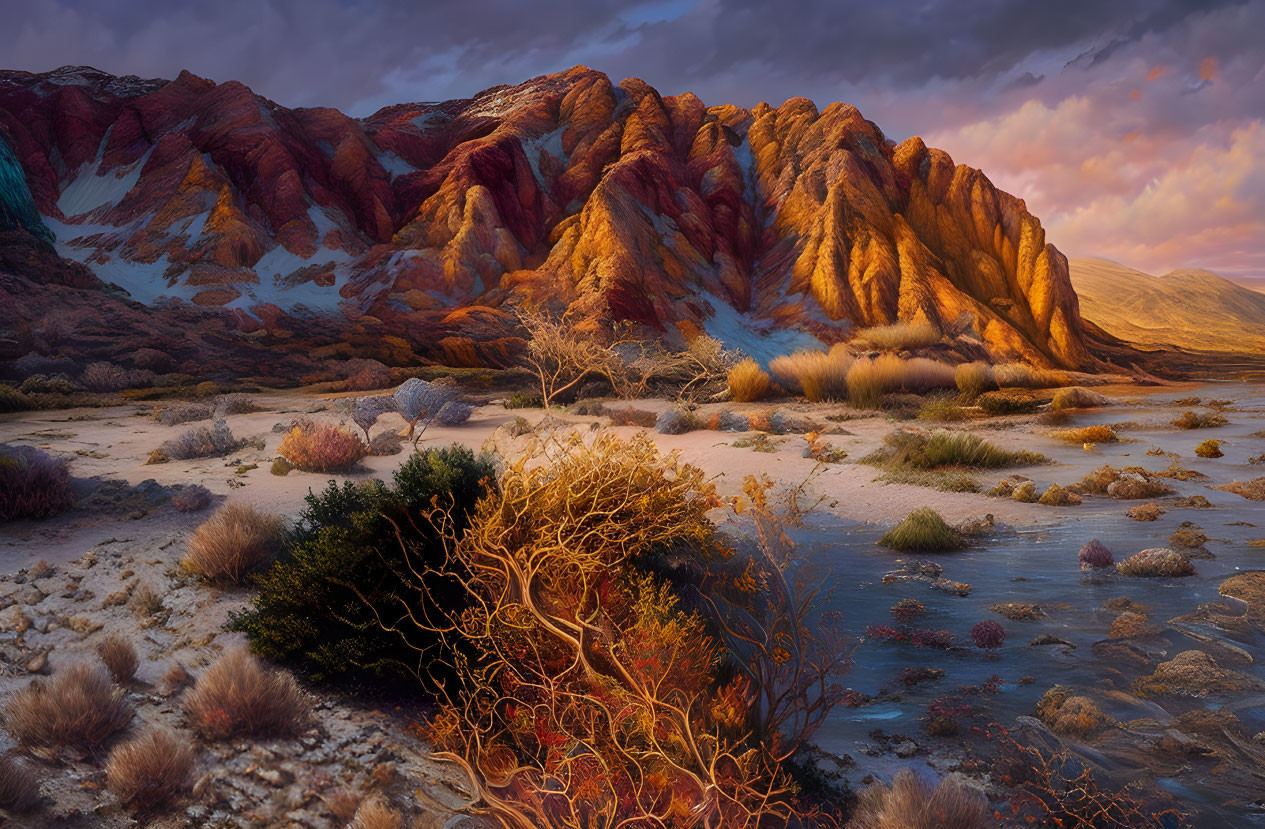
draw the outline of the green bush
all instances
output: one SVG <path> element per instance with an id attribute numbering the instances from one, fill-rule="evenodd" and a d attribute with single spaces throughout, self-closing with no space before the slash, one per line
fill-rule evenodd
<path id="1" fill-rule="evenodd" d="M 901 552 L 929 552 L 958 550 L 965 546 L 964 538 L 946 523 L 939 513 L 929 507 L 924 507 L 913 511 L 901 522 L 890 530 L 879 539 L 878 544 Z"/>
<path id="2" fill-rule="evenodd" d="M 903 428 L 888 435 L 885 439 L 888 448 L 881 460 L 891 465 L 927 470 L 948 467 L 965 467 L 987 469 L 1048 463 L 1048 459 L 1037 453 L 1025 450 L 1014 452 L 1001 449 L 975 434 L 966 431 L 941 429 L 928 433 Z"/>
<path id="3" fill-rule="evenodd" d="M 375 480 L 360 484 L 331 482 L 322 493 L 307 495 L 306 505 L 288 539 L 287 550 L 257 581 L 261 590 L 250 609 L 233 617 L 231 628 L 246 633 L 256 654 L 293 666 L 315 682 L 388 676 L 415 675 L 432 684 L 447 678 L 427 666 L 452 661 L 435 657 L 445 647 L 438 635 L 422 631 L 406 617 L 440 619 L 459 612 L 467 592 L 461 588 L 434 523 L 426 517 L 436 508 L 450 510 L 456 532 L 464 531 L 470 513 L 487 488 L 494 472 L 490 460 L 457 445 L 444 449 L 429 449 L 416 453 L 395 472 L 392 486 Z"/>

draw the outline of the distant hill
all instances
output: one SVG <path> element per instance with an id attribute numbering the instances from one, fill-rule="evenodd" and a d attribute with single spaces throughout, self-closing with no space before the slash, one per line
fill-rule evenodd
<path id="1" fill-rule="evenodd" d="M 1184 350 L 1248 352 L 1265 352 L 1265 295 L 1204 270 L 1179 270 L 1160 276 L 1154 276 L 1110 261 L 1098 259 L 1072 259 L 1069 263 L 1070 278 L 1079 297 L 1082 316 L 1116 337 L 1143 346 L 1173 346 Z"/>

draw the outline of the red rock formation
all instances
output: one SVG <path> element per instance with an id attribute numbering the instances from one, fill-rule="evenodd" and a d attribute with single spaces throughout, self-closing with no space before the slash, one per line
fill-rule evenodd
<path id="1" fill-rule="evenodd" d="M 456 101 L 392 106 L 360 121 L 329 109 L 287 110 L 233 82 L 218 85 L 185 72 L 171 82 L 118 78 L 85 68 L 42 74 L 0 71 L 0 129 L 21 158 L 35 202 L 58 235 L 59 250 L 145 301 L 164 296 L 231 310 L 243 330 L 259 327 L 284 339 L 298 317 L 321 312 L 353 331 L 394 332 L 422 355 L 465 363 L 509 361 L 518 342 L 507 303 L 604 304 L 610 315 L 679 342 L 726 319 L 725 332 L 801 329 L 829 343 L 854 328 L 922 318 L 946 327 L 968 315 L 995 357 L 1071 367 L 1091 362 L 1066 262 L 1019 199 L 996 190 L 985 176 L 912 138 L 896 146 L 853 107 L 793 99 L 778 107 L 706 106 L 691 94 L 663 97 L 639 79 L 613 85 L 603 74 L 580 67 Z"/>

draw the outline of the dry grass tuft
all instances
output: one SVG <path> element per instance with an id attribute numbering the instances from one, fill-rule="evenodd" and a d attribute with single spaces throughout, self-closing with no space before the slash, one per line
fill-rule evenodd
<path id="1" fill-rule="evenodd" d="M 1003 388 L 1014 387 L 1034 389 L 1041 388 L 1051 388 L 1066 385 L 1068 381 L 1068 375 L 1064 372 L 1036 367 L 1019 363 L 998 364 L 994 369 L 994 374 L 998 386 Z"/>
<path id="2" fill-rule="evenodd" d="M 193 677 L 182 663 L 176 662 L 165 672 L 159 683 L 159 692 L 164 696 L 171 696 L 183 688 L 192 681 Z"/>
<path id="3" fill-rule="evenodd" d="M 88 751 L 95 750 L 112 736 L 129 725 L 134 715 L 133 709 L 123 693 L 99 666 L 81 663 L 57 673 L 49 680 L 36 679 L 13 695 L 4 709 L 3 720 L 7 730 L 20 746 L 57 749 L 73 747 Z"/>
<path id="4" fill-rule="evenodd" d="M 991 823 L 987 797 L 960 775 L 950 774 L 933 787 L 909 769 L 903 769 L 895 775 L 891 786 L 876 782 L 861 793 L 855 813 L 847 825 L 847 829 L 986 829 Z"/>
<path id="5" fill-rule="evenodd" d="M 770 394 L 772 386 L 770 375 L 764 371 L 755 360 L 749 358 L 741 361 L 731 370 L 728 376 L 728 385 L 731 397 L 735 402 L 754 402 L 762 399 Z"/>
<path id="6" fill-rule="evenodd" d="M 775 358 L 769 365 L 770 372 L 779 385 L 791 391 L 802 394 L 809 400 L 815 402 L 844 400 L 847 395 L 847 374 L 855 359 L 846 346 L 839 344 L 832 347 L 829 352 L 817 350 L 804 350 Z"/>
<path id="7" fill-rule="evenodd" d="M 959 365 L 955 371 L 955 384 L 966 401 L 973 402 L 983 393 L 998 388 L 993 369 L 990 365 L 982 362 L 973 362 Z"/>
<path id="8" fill-rule="evenodd" d="M 185 700 L 185 709 L 192 727 L 203 736 L 212 739 L 222 739 L 238 735 L 261 736 L 285 736 L 297 734 L 306 728 L 310 715 L 311 701 L 288 673 L 269 670 L 243 647 L 226 650 L 218 660 L 200 676 Z"/>
<path id="9" fill-rule="evenodd" d="M 130 681 L 134 676 L 139 664 L 139 659 L 136 651 L 131 642 L 121 636 L 112 634 L 108 636 L 97 644 L 96 650 L 104 665 L 118 684 L 123 685 Z"/>
<path id="10" fill-rule="evenodd" d="M 1178 428 L 1187 430 L 1219 427 L 1227 424 L 1228 420 L 1223 415 L 1210 413 L 1202 414 L 1191 411 L 1186 411 L 1171 423 Z"/>
<path id="11" fill-rule="evenodd" d="M 187 570 L 209 581 L 240 583 L 248 573 L 272 560 L 280 543 L 282 524 L 280 517 L 263 514 L 246 504 L 230 503 L 222 508 L 196 530 L 190 542 L 188 552 L 182 561 L 182 566 Z"/>
<path id="12" fill-rule="evenodd" d="M 409 823 L 401 812 L 393 807 L 381 796 L 373 795 L 362 801 L 351 822 L 349 829 L 406 829 Z"/>
<path id="13" fill-rule="evenodd" d="M 910 350 L 927 347 L 940 342 L 944 336 L 939 328 L 926 321 L 898 322 L 893 324 L 863 329 L 854 336 L 852 342 L 863 348 L 881 351 L 891 351 Z"/>
<path id="14" fill-rule="evenodd" d="M 194 755 L 187 740 L 164 728 L 156 728 L 118 746 L 111 751 L 106 767 L 107 786 L 126 807 L 148 812 L 165 806 L 191 788 Z"/>
<path id="15" fill-rule="evenodd" d="M 19 814 L 33 811 L 40 801 L 39 782 L 27 765 L 8 755 L 0 756 L 0 809 L 10 813 Z"/>
<path id="16" fill-rule="evenodd" d="M 1112 427 L 1108 425 L 1095 425 L 1078 428 L 1064 429 L 1053 431 L 1050 436 L 1056 439 L 1075 444 L 1094 443 L 1109 443 L 1118 441 L 1119 437 Z"/>
<path id="17" fill-rule="evenodd" d="M 163 606 L 161 597 L 155 588 L 148 582 L 138 582 L 132 591 L 129 605 L 138 616 L 149 617 L 159 612 Z"/>
<path id="18" fill-rule="evenodd" d="M 922 507 L 910 513 L 905 519 L 882 536 L 878 541 L 879 545 L 903 552 L 928 552 L 957 550 L 965 546 L 964 538 L 945 522 L 938 512 L 929 507 Z"/>

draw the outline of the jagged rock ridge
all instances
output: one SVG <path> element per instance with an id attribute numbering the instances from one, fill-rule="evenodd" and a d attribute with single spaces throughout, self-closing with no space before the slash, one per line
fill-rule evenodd
<path id="1" fill-rule="evenodd" d="M 854 327 L 925 318 L 944 326 L 970 322 L 997 357 L 1074 367 L 1090 360 L 1066 262 L 1021 201 L 994 188 L 985 175 L 912 138 L 896 145 L 852 106 L 793 99 L 778 107 L 706 106 L 693 95 L 662 96 L 639 79 L 613 84 L 601 73 L 580 67 L 461 100 L 392 106 L 359 121 L 332 109 L 286 109 L 233 82 L 219 84 L 184 73 L 172 81 L 119 78 L 81 67 L 40 74 L 0 71 L 0 131 L 21 161 L 34 203 L 57 238 L 58 250 L 145 304 L 171 298 L 232 313 L 242 330 L 280 336 L 298 319 L 319 315 L 359 331 L 388 332 L 425 356 L 457 363 L 503 362 L 518 343 L 509 309 L 517 302 L 591 306 L 678 343 L 706 330 L 756 353 L 837 340 Z"/>

